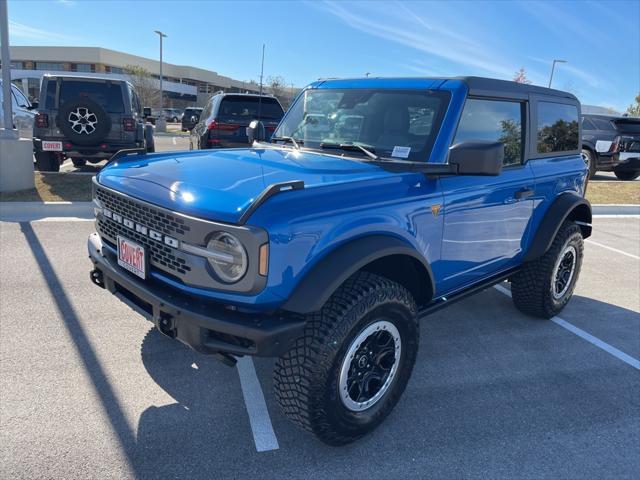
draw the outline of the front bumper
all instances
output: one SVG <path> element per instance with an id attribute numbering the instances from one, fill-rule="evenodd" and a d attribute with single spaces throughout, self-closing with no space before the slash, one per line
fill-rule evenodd
<path id="1" fill-rule="evenodd" d="M 222 305 L 184 294 L 151 279 L 144 281 L 118 267 L 116 257 L 109 249 L 105 248 L 98 234 L 94 233 L 89 236 L 88 243 L 89 256 L 94 265 L 91 277 L 93 282 L 106 289 L 143 316 L 154 323 L 162 333 L 178 340 L 203 354 L 223 354 L 277 357 L 288 351 L 294 339 L 303 333 L 305 322 L 301 319 L 278 314 L 246 313 L 230 309 Z"/>

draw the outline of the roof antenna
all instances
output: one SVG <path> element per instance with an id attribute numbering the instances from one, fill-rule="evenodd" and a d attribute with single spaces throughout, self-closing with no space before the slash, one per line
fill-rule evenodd
<path id="1" fill-rule="evenodd" d="M 259 93 L 258 114 L 258 120 L 262 121 L 261 120 L 261 104 L 263 92 L 263 79 L 264 63 L 265 49 L 265 45 L 263 42 L 262 54 L 261 69 L 260 80 Z"/>

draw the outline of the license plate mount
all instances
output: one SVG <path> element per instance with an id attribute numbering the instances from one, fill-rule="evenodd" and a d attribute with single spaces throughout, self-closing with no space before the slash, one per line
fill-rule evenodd
<path id="1" fill-rule="evenodd" d="M 142 279 L 146 279 L 147 273 L 147 263 L 145 247 L 122 236 L 117 236 L 117 260 L 119 265 Z"/>
<path id="2" fill-rule="evenodd" d="M 45 151 L 55 151 L 60 152 L 63 150 L 62 143 L 61 141 L 42 141 L 42 150 Z"/>

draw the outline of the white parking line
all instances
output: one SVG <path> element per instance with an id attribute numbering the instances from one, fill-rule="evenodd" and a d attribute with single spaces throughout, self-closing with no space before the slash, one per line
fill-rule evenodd
<path id="1" fill-rule="evenodd" d="M 588 333 L 563 319 L 554 315 L 551 319 L 551 321 L 580 337 L 585 340 L 638 370 L 640 370 L 640 360 L 636 359 Z M 508 289 L 501 285 L 495 285 L 494 288 L 505 295 L 511 297 L 511 293 Z"/>
<path id="2" fill-rule="evenodd" d="M 238 358 L 237 365 L 242 391 L 249 418 L 250 423 L 253 434 L 256 450 L 259 452 L 280 449 L 270 418 L 263 393 L 251 357 L 246 356 Z"/>
<path id="3" fill-rule="evenodd" d="M 640 260 L 640 256 L 637 256 L 618 249 L 605 245 L 601 244 L 590 239 L 586 239 L 585 242 L 591 244 L 598 246 L 605 249 L 633 258 L 637 260 Z"/>

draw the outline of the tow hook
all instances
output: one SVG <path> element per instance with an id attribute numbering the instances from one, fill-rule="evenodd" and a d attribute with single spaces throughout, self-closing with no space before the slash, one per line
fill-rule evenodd
<path id="1" fill-rule="evenodd" d="M 158 321 L 157 326 L 161 333 L 171 338 L 176 338 L 176 331 L 172 316 L 161 311 Z"/>
<path id="2" fill-rule="evenodd" d="M 104 289 L 105 287 L 104 281 L 103 274 L 100 270 L 96 269 L 95 269 L 90 272 L 90 276 L 92 283 Z"/>

